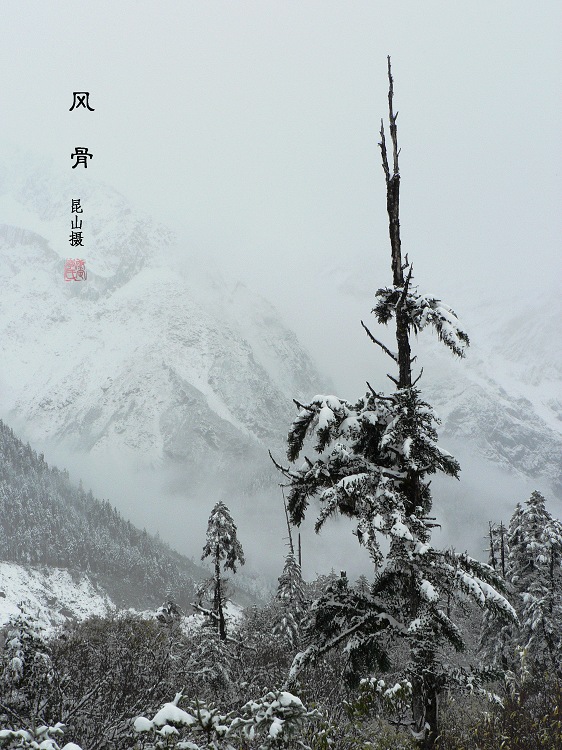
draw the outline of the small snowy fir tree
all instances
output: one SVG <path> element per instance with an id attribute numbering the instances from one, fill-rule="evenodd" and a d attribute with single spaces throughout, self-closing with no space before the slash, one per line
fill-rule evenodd
<path id="1" fill-rule="evenodd" d="M 0 693 L 3 707 L 9 710 L 10 715 L 29 717 L 30 721 L 44 725 L 48 708 L 50 687 L 55 677 L 49 647 L 41 628 L 28 612 L 22 609 L 22 613 L 11 618 L 6 627 L 4 647 L 0 657 Z"/>
<path id="2" fill-rule="evenodd" d="M 522 508 L 518 504 L 509 524 L 509 555 L 508 576 L 519 598 L 518 607 L 520 619 L 519 645 L 528 651 L 533 665 L 537 670 L 562 673 L 560 657 L 562 650 L 562 523 L 548 512 L 545 505 L 545 498 L 535 490 Z"/>
<path id="3" fill-rule="evenodd" d="M 302 575 L 300 566 L 292 552 L 286 556 L 284 568 L 282 574 L 279 578 L 276 599 L 279 605 L 276 620 L 274 626 L 274 633 L 284 638 L 292 647 L 298 643 L 301 626 L 305 612 L 306 604 Z"/>
<path id="4" fill-rule="evenodd" d="M 396 352 L 374 337 L 364 325 L 369 338 L 385 352 L 397 367 L 397 376 L 389 376 L 397 388 L 391 395 L 383 395 L 369 386 L 365 396 L 354 402 L 332 396 L 317 395 L 307 403 L 296 403 L 299 410 L 288 435 L 288 466 L 277 465 L 288 481 L 291 522 L 301 524 L 311 498 L 318 498 L 321 508 L 315 527 L 319 532 L 329 518 L 341 514 L 354 520 L 357 539 L 368 551 L 377 576 L 369 592 L 349 587 L 346 577 L 334 582 L 313 608 L 310 646 L 295 658 L 288 684 L 289 689 L 303 667 L 331 648 L 343 646 L 347 652 L 349 677 L 356 680 L 367 671 L 388 666 L 387 645 L 402 636 L 409 645 L 409 660 L 396 679 L 411 683 L 410 725 L 421 749 L 432 748 L 438 735 L 438 699 L 444 689 L 455 687 L 471 690 L 478 686 L 478 675 L 449 665 L 443 655 L 445 645 L 461 651 L 465 647 L 460 631 L 446 612 L 446 602 L 468 595 L 481 606 L 507 618 L 516 618 L 513 609 L 501 592 L 506 590 L 500 576 L 490 567 L 464 554 L 434 549 L 430 542 L 433 519 L 429 477 L 437 473 L 458 477 L 459 463 L 437 444 L 437 420 L 430 405 L 424 401 L 412 375 L 411 334 L 432 326 L 440 340 L 455 354 L 462 357 L 469 342 L 452 310 L 433 295 L 421 294 L 413 284 L 411 264 L 402 258 L 400 241 L 398 145 L 395 114 L 393 110 L 393 84 L 389 61 L 389 110 L 393 157 L 390 167 L 383 126 L 380 146 L 386 180 L 393 286 L 377 290 L 374 314 L 381 325 L 395 321 Z M 317 456 L 295 464 L 310 439 Z"/>
<path id="5" fill-rule="evenodd" d="M 237 538 L 237 528 L 226 505 L 220 501 L 214 507 L 209 518 L 205 545 L 203 549 L 202 559 L 210 557 L 214 565 L 213 594 L 213 615 L 221 640 L 226 640 L 227 634 L 224 612 L 224 584 L 221 574 L 221 562 L 226 570 L 227 569 L 235 573 L 237 564 L 243 565 L 245 561 L 242 547 Z"/>

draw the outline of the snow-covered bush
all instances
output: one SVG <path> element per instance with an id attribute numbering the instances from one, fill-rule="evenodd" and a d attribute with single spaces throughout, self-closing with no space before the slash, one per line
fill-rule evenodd
<path id="1" fill-rule="evenodd" d="M 286 691 L 273 691 L 257 701 L 249 700 L 237 715 L 233 712 L 224 714 L 218 709 L 197 701 L 188 705 L 185 710 L 178 705 L 183 696 L 178 692 L 172 702 L 165 704 L 151 720 L 141 715 L 134 720 L 133 729 L 140 736 L 136 747 L 145 750 L 159 750 L 172 747 L 176 750 L 235 750 L 232 744 L 243 740 L 244 746 L 267 750 L 287 747 L 287 743 L 294 742 L 302 748 L 308 747 L 299 739 L 307 727 L 308 721 L 318 715 L 316 711 L 308 711 L 297 697 Z"/>
<path id="2" fill-rule="evenodd" d="M 64 728 L 64 724 L 58 723 L 53 727 L 43 725 L 32 731 L 24 730 L 0 729 L 0 749 L 5 750 L 80 750 L 82 749 L 73 742 L 67 743 L 63 746 L 59 745 L 59 741 L 63 734 Z"/>
<path id="3" fill-rule="evenodd" d="M 269 693 L 257 701 L 251 700 L 243 706 L 240 716 L 235 718 L 231 726 L 231 734 L 240 733 L 246 740 L 259 740 L 259 750 L 285 747 L 287 741 L 294 740 L 303 747 L 307 746 L 299 740 L 310 720 L 319 714 L 315 711 L 308 711 L 299 698 L 286 691 L 274 691 Z"/>

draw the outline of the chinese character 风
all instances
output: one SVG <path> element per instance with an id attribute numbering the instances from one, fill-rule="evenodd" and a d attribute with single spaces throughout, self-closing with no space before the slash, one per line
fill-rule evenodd
<path id="1" fill-rule="evenodd" d="M 79 164 L 83 164 L 86 169 L 87 167 L 87 158 L 92 158 L 93 154 L 88 153 L 88 148 L 84 147 L 75 147 L 75 153 L 71 154 L 71 158 L 76 158 L 76 162 L 72 168 L 76 168 Z"/>
<path id="2" fill-rule="evenodd" d="M 64 276 L 64 282 L 73 281 L 86 280 L 87 276 L 85 268 L 85 261 L 82 259 L 68 259 L 65 261 Z"/>
<path id="3" fill-rule="evenodd" d="M 89 92 L 73 92 L 73 102 L 72 106 L 68 111 L 72 111 L 76 108 L 82 107 L 87 109 L 90 111 L 96 111 L 89 104 Z"/>

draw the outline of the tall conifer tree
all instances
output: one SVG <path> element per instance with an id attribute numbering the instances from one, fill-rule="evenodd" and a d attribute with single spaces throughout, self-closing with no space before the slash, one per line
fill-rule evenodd
<path id="1" fill-rule="evenodd" d="M 202 560 L 209 556 L 214 563 L 213 596 L 213 610 L 219 634 L 221 640 L 226 640 L 227 634 L 224 612 L 224 587 L 221 575 L 221 561 L 225 570 L 228 569 L 235 573 L 237 563 L 243 565 L 245 561 L 243 550 L 241 545 L 237 538 L 237 528 L 226 505 L 219 501 L 214 507 L 209 518 L 205 544 L 203 551 Z"/>
<path id="2" fill-rule="evenodd" d="M 299 410 L 288 435 L 288 466 L 277 465 L 289 482 L 288 506 L 293 524 L 301 524 L 311 498 L 318 498 L 321 505 L 315 531 L 338 512 L 354 520 L 357 540 L 368 550 L 377 575 L 369 593 L 350 587 L 344 575 L 334 582 L 314 606 L 310 646 L 295 658 L 289 682 L 297 676 L 301 668 L 331 648 L 345 646 L 348 657 L 348 675 L 353 679 L 370 670 L 389 666 L 386 645 L 402 635 L 409 644 L 410 657 L 401 674 L 412 684 L 411 727 L 422 749 L 432 748 L 438 733 L 438 698 L 446 687 L 474 688 L 478 676 L 455 668 L 442 659 L 442 646 L 449 644 L 459 651 L 465 647 L 460 631 L 444 610 L 444 603 L 460 595 L 470 595 L 478 604 L 508 618 L 516 616 L 501 592 L 504 588 L 500 577 L 491 567 L 464 555 L 431 547 L 432 505 L 429 477 L 438 472 L 457 478 L 459 463 L 437 444 L 436 417 L 416 386 L 420 376 L 413 378 L 410 336 L 432 326 L 440 340 L 457 356 L 462 357 L 469 342 L 452 309 L 435 297 L 419 292 L 413 281 L 412 266 L 401 250 L 399 207 L 400 180 L 396 118 L 393 106 L 393 80 L 388 58 L 390 134 L 392 149 L 390 164 L 383 124 L 380 145 L 386 183 L 393 285 L 377 290 L 374 313 L 379 324 L 394 322 L 396 350 L 378 340 L 364 324 L 368 337 L 391 358 L 398 372 L 390 377 L 396 389 L 386 396 L 369 386 L 366 395 L 354 403 L 334 396 L 318 396 L 308 403 L 296 403 Z M 295 464 L 310 438 L 317 456 L 313 461 L 306 454 L 300 467 Z M 389 550 L 385 553 L 380 543 L 384 538 Z"/>
<path id="3" fill-rule="evenodd" d="M 528 649 L 534 666 L 540 670 L 562 672 L 560 656 L 562 648 L 562 523 L 548 512 L 545 505 L 545 498 L 535 490 L 523 506 L 517 505 L 509 525 L 509 559 L 508 576 L 519 597 L 520 627 L 518 638 L 520 646 Z"/>
<path id="4" fill-rule="evenodd" d="M 300 566 L 295 558 L 294 553 L 290 552 L 286 557 L 283 571 L 278 580 L 276 599 L 279 604 L 279 609 L 274 626 L 274 633 L 284 638 L 293 646 L 298 642 L 305 609 L 305 599 L 304 584 Z"/>

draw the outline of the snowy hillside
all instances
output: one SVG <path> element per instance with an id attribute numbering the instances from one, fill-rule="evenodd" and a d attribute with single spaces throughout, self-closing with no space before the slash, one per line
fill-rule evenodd
<path id="1" fill-rule="evenodd" d="M 21 605 L 46 631 L 71 619 L 79 620 L 91 615 L 105 616 L 115 606 L 105 592 L 94 586 L 88 576 L 83 574 L 72 574 L 66 569 L 43 567 L 30 567 L 8 562 L 0 562 L 0 628 L 12 617 L 21 613 Z"/>
<path id="2" fill-rule="evenodd" d="M 0 157 L 0 340 L 0 413 L 24 438 L 107 497 L 138 525 L 162 533 L 165 539 L 186 554 L 199 556 L 206 518 L 217 497 L 225 498 L 254 547 L 253 559 L 261 569 L 264 545 L 281 559 L 283 518 L 275 474 L 267 455 L 267 447 L 281 458 L 287 429 L 294 415 L 292 400 L 334 390 L 318 372 L 292 332 L 285 327 L 271 304 L 244 286 L 201 268 L 202 263 L 177 241 L 168 229 L 135 212 L 122 196 L 84 175 L 59 177 L 30 158 L 11 155 Z M 474 294 L 468 303 L 446 298 L 459 312 L 472 341 L 466 360 L 455 362 L 430 335 L 422 334 L 414 345 L 425 371 L 420 386 L 443 420 L 439 436 L 461 461 L 464 489 L 472 465 L 471 495 L 484 497 L 490 467 L 522 478 L 525 485 L 516 495 L 522 501 L 535 486 L 562 499 L 561 376 L 560 349 L 554 345 L 561 315 L 559 298 L 542 296 L 530 305 L 523 298 L 507 305 L 496 299 L 484 308 Z M 347 282 L 356 271 L 347 268 L 318 279 L 327 304 L 347 305 L 345 290 L 364 302 L 358 315 L 367 321 L 376 282 L 366 275 L 350 286 Z M 80 196 L 84 210 L 87 283 L 63 282 L 64 258 L 77 254 L 67 241 L 71 199 Z M 137 472 L 138 467 L 181 467 L 182 475 L 158 473 L 165 491 Z M 383 354 L 373 347 L 372 359 L 386 360 Z M 362 394 L 337 391 L 338 395 L 352 399 Z M 381 361 L 381 388 L 388 386 Z M 356 360 L 352 351 L 347 365 L 352 368 Z M 87 472 L 82 457 L 93 460 Z M 360 344 L 368 351 L 370 343 L 362 338 Z"/>
<path id="3" fill-rule="evenodd" d="M 206 462 L 210 456 L 249 456 L 279 442 L 292 413 L 291 398 L 317 392 L 320 377 L 293 333 L 283 326 L 271 305 L 247 289 L 178 262 L 172 234 L 149 218 L 137 215 L 119 194 L 84 177 L 58 178 L 42 167 L 33 168 L 27 160 L 5 157 L 0 167 L 0 280 L 3 290 L 0 300 L 0 336 L 3 366 L 0 375 L 0 404 L 2 415 L 25 426 L 25 438 L 42 443 L 48 441 L 99 456 L 128 456 L 138 465 L 155 466 L 170 460 L 194 464 Z M 71 198 L 79 195 L 83 209 L 85 247 L 71 248 L 68 242 Z M 63 283 L 64 259 L 78 254 L 86 260 L 87 282 Z"/>
<path id="4" fill-rule="evenodd" d="M 478 306 L 464 316 L 466 326 L 471 335 L 471 345 L 465 361 L 454 362 L 438 349 L 436 342 L 423 342 L 431 351 L 431 356 L 421 354 L 426 365 L 423 381 L 425 391 L 443 420 L 442 435 L 470 445 L 475 453 L 498 466 L 542 484 L 562 500 L 562 353 L 557 343 L 557 335 L 562 319 L 562 303 L 558 296 L 552 295 L 530 304 L 520 303 L 516 311 L 496 301 L 494 305 Z"/>

